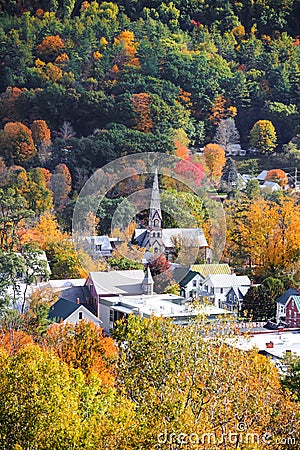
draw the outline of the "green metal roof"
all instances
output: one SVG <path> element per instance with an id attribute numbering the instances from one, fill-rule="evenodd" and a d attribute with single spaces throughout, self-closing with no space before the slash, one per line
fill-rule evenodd
<path id="1" fill-rule="evenodd" d="M 230 274 L 231 274 L 231 270 L 228 264 L 196 264 L 191 266 L 191 270 L 197 272 L 204 278 L 205 278 L 210 275 L 225 274 L 223 275 Z"/>
<path id="2" fill-rule="evenodd" d="M 298 310 L 299 312 L 300 310 L 300 296 L 298 295 L 293 295 L 289 298 L 292 299 L 293 299 Z"/>

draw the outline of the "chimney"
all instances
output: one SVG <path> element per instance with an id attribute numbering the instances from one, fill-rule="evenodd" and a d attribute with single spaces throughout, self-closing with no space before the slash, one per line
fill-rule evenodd
<path id="1" fill-rule="evenodd" d="M 80 299 L 78 298 L 76 298 L 76 304 L 80 304 Z"/>

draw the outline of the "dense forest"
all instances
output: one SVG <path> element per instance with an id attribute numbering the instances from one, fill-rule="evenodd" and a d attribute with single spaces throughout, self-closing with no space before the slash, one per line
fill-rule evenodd
<path id="1" fill-rule="evenodd" d="M 1 249 L 6 251 L 34 241 L 41 249 L 46 250 L 55 277 L 83 275 L 69 240 L 73 210 L 79 190 L 96 169 L 124 155 L 154 151 L 173 154 L 193 161 L 211 178 L 215 186 L 228 191 L 220 181 L 221 174 L 225 181 L 232 164 L 218 144 L 241 142 L 242 148 L 256 147 L 259 153 L 255 160 L 235 161 L 246 170 L 253 172 L 280 159 L 282 167 L 289 166 L 292 170 L 300 161 L 299 117 L 300 105 L 300 2 L 291 0 L 224 2 L 199 1 L 149 2 L 93 2 L 69 0 L 19 1 L 0 1 L 0 118 L 1 122 L 0 139 L 0 201 L 11 213 L 1 216 Z M 121 183 L 110 193 L 98 212 L 97 233 L 109 234 L 111 216 L 124 197 L 130 192 L 129 183 Z M 228 213 L 232 217 L 227 256 L 233 265 L 241 265 L 237 255 L 244 254 L 244 260 L 250 256 L 240 238 L 237 252 L 233 238 L 234 225 L 240 226 L 234 217 L 234 209 L 229 204 Z M 206 146 L 204 157 L 190 157 L 191 152 Z M 194 212 L 200 227 L 205 225 L 197 207 Z M 140 180 L 140 187 L 150 186 L 151 176 Z M 251 202 L 255 196 L 249 186 L 247 195 Z M 12 227 L 10 220 L 17 208 L 18 212 Z M 174 190 L 174 185 L 165 182 L 163 187 Z M 275 173 L 272 181 L 281 174 Z M 184 164 L 179 170 L 186 171 Z M 45 237 L 46 229 L 51 236 Z"/>
<path id="2" fill-rule="evenodd" d="M 235 347 L 236 329 L 229 321 L 208 324 L 202 316 L 183 328 L 166 319 L 130 315 L 128 321 L 118 322 L 112 338 L 103 335 L 101 328 L 83 320 L 75 324 L 51 324 L 47 313 L 60 294 L 46 287 L 29 292 L 29 286 L 50 276 L 40 251 L 46 251 L 53 279 L 87 277 L 85 268 L 91 265 L 87 254 L 76 252 L 71 237 L 72 214 L 82 187 L 97 169 L 124 155 L 158 152 L 178 156 L 174 172 L 191 176 L 197 195 L 169 177 L 160 175 L 161 199 L 172 193 L 174 216 L 183 217 L 183 204 L 210 241 L 212 225 L 208 212 L 210 206 L 203 193 L 206 179 L 214 190 L 210 202 L 222 202 L 227 222 L 227 240 L 223 258 L 238 273 L 249 274 L 254 281 L 245 298 L 242 314 L 252 320 L 268 320 L 276 311 L 276 298 L 290 286 L 300 286 L 300 196 L 290 178 L 300 162 L 300 0 L 176 0 L 172 2 L 127 0 L 111 2 L 72 0 L 0 0 L 0 428 L 0 447 L 11 450 L 164 449 L 299 449 L 299 399 L 300 359 L 291 355 L 284 360 L 284 372 L 279 373 L 273 362 L 253 350 L 245 352 Z M 121 182 L 112 170 L 106 177 L 113 187 L 94 215 L 87 213 L 82 220 L 94 227 L 94 233 L 109 234 L 113 213 L 119 206 L 119 215 L 133 206 L 125 198 L 134 192 L 151 186 L 154 174 L 135 170 L 147 168 L 141 156 L 135 167 L 125 167 Z M 92 270 L 104 270 L 144 268 L 139 262 L 127 257 L 124 242 L 116 254 Z M 263 190 L 255 178 L 243 186 L 238 185 L 238 171 L 254 175 L 264 168 L 269 169 L 266 179 L 278 183 L 279 191 Z M 250 153 L 231 159 L 225 150 L 228 144 L 239 144 Z M 179 226 L 169 214 L 164 213 L 164 226 Z M 168 292 L 178 293 L 178 286 L 169 279 Z M 21 273 L 25 288 L 19 305 Z M 133 230 L 136 224 L 132 222 L 120 235 Z M 170 264 L 162 255 L 161 268 Z"/>
<path id="3" fill-rule="evenodd" d="M 259 119 L 271 121 L 276 129 L 278 151 L 299 134 L 300 73 L 299 64 L 300 2 L 291 0 L 224 2 L 197 1 L 179 2 L 95 2 L 45 0 L 41 1 L 1 1 L 1 54 L 0 77 L 1 103 L 1 127 L 5 129 L 1 137 L 1 151 L 9 164 L 40 165 L 45 157 L 51 171 L 57 164 L 67 162 L 69 169 L 78 178 L 77 169 L 90 171 L 123 154 L 151 151 L 173 152 L 175 141 L 200 146 L 212 141 L 221 119 L 234 118 L 243 147 L 249 148 L 249 134 L 253 126 Z M 44 120 L 51 131 L 51 151 L 42 150 L 35 141 L 35 147 L 16 154 L 10 146 L 11 132 L 7 124 L 19 122 L 29 129 L 35 120 Z"/>

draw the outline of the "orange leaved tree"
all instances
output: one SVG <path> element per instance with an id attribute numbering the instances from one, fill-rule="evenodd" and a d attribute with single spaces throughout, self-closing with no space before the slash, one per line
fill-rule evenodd
<path id="1" fill-rule="evenodd" d="M 153 122 L 151 118 L 150 110 L 151 102 L 150 94 L 141 92 L 142 93 L 134 94 L 132 95 L 131 100 L 133 104 L 134 111 L 136 115 L 136 124 L 135 128 L 140 131 L 145 132 L 151 132 L 153 126 Z"/>
<path id="2" fill-rule="evenodd" d="M 59 35 L 51 36 L 52 35 L 45 37 L 42 41 L 36 48 L 38 56 L 42 58 L 43 61 L 48 62 L 52 62 L 57 58 L 59 54 L 61 54 L 65 46 L 63 41 Z"/>
<path id="3" fill-rule="evenodd" d="M 288 179 L 287 175 L 283 170 L 279 169 L 274 169 L 267 172 L 266 181 L 272 181 L 277 183 L 281 186 L 284 187 L 288 183 Z"/>
<path id="4" fill-rule="evenodd" d="M 222 170 L 226 162 L 225 152 L 223 148 L 217 144 L 210 143 L 206 145 L 204 149 L 204 153 L 205 163 L 209 171 L 210 178 L 214 181 L 218 181 L 222 174 Z"/>
<path id="5" fill-rule="evenodd" d="M 54 324 L 50 326 L 46 334 L 44 342 L 45 346 L 54 350 L 55 354 L 62 360 L 67 363 L 70 367 L 81 369 L 88 378 L 93 373 L 97 373 L 102 381 L 103 385 L 108 387 L 113 385 L 114 381 L 114 362 L 116 358 L 116 349 L 114 345 L 114 341 L 110 338 L 103 336 L 102 329 L 91 322 L 87 322 L 83 320 L 75 324 Z"/>
<path id="6" fill-rule="evenodd" d="M 20 122 L 8 122 L 4 127 L 4 131 L 1 131 L 0 138 L 0 151 L 5 157 L 9 164 L 17 164 L 22 163 L 28 160 L 33 157 L 36 153 L 36 149 L 33 141 L 32 134 L 31 130 L 27 126 Z"/>

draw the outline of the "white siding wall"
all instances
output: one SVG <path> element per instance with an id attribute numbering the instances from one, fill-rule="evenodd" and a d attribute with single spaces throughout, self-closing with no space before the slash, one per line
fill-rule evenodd
<path id="1" fill-rule="evenodd" d="M 107 306 L 100 303 L 99 307 L 100 311 L 100 315 L 101 325 L 103 329 L 106 333 L 109 333 L 110 329 L 109 312 L 110 314 L 110 306 Z"/>
<path id="2" fill-rule="evenodd" d="M 90 321 L 94 323 L 96 325 L 100 325 L 100 322 L 98 318 L 84 307 L 80 306 L 82 307 L 79 308 L 68 317 L 64 322 L 67 323 L 76 323 L 80 320 L 79 317 L 79 312 L 83 313 L 82 314 L 82 319 L 85 319 L 86 321 Z"/>

